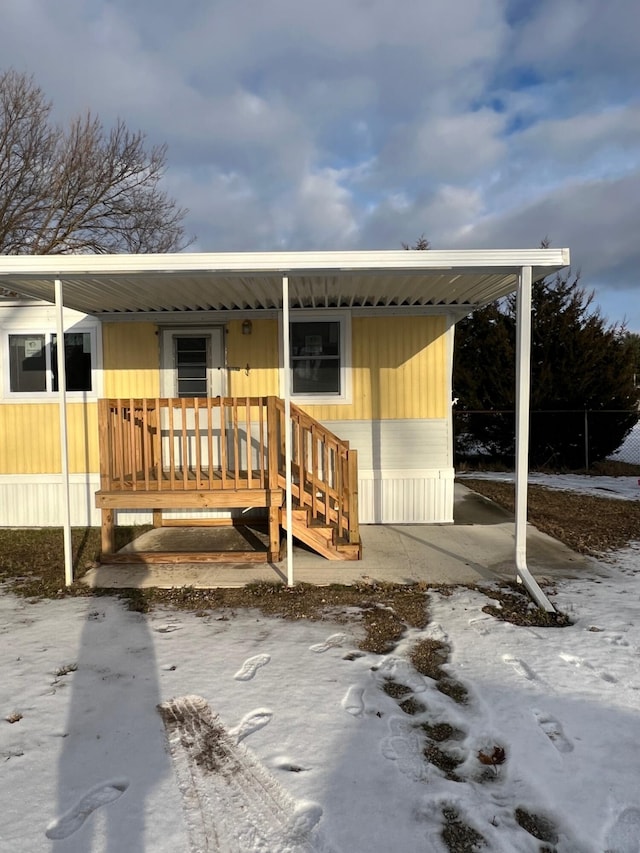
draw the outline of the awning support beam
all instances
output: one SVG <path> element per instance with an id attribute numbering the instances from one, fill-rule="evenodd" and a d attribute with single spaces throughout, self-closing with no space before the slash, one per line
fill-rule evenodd
<path id="1" fill-rule="evenodd" d="M 289 279 L 287 275 L 283 275 L 282 282 L 283 326 L 283 376 L 284 410 L 285 450 L 285 481 L 286 545 L 287 583 L 289 587 L 294 585 L 293 555 L 292 478 L 291 404 L 290 371 L 290 327 L 289 304 Z"/>
<path id="2" fill-rule="evenodd" d="M 527 514 L 529 450 L 531 340 L 532 284 L 532 267 L 524 266 L 520 273 L 517 292 L 516 343 L 517 349 L 516 372 L 516 465 L 515 561 L 518 579 L 523 584 L 534 601 L 542 609 L 553 614 L 555 609 L 529 570 L 527 564 Z"/>
<path id="3" fill-rule="evenodd" d="M 64 547 L 64 559 L 65 585 L 70 586 L 73 582 L 73 559 L 71 529 L 68 437 L 68 426 L 66 396 L 66 373 L 64 327 L 64 311 L 62 282 L 59 278 L 54 280 L 55 299 L 57 358 L 59 420 L 62 490 L 62 499 L 61 504 Z"/>

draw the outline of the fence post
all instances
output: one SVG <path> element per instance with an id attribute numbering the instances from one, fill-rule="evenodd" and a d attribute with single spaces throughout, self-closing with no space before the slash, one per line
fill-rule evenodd
<path id="1" fill-rule="evenodd" d="M 588 471 L 590 466 L 589 457 L 589 432 L 588 415 L 588 411 L 585 407 L 584 414 L 584 431 L 585 453 L 585 470 Z"/>

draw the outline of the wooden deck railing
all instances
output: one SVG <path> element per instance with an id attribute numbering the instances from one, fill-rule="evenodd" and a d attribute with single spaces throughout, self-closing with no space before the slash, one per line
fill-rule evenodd
<path id="1" fill-rule="evenodd" d="M 292 494 L 300 508 L 308 508 L 312 519 L 324 519 L 337 525 L 338 534 L 349 542 L 357 542 L 359 535 L 358 520 L 357 451 L 350 449 L 348 441 L 341 439 L 295 404 L 291 404 L 292 456 Z M 275 405 L 278 415 L 279 460 L 278 481 L 283 488 L 285 483 L 284 442 L 284 429 L 285 419 L 284 402 L 277 397 Z"/>
<path id="2" fill-rule="evenodd" d="M 105 492 L 154 492 L 258 490 L 285 488 L 284 402 L 275 396 L 237 398 L 189 398 L 105 399 L 99 401 L 99 423 L 101 490 Z M 358 542 L 357 455 L 348 444 L 293 404 L 290 425 L 292 436 L 292 494 L 299 508 L 308 509 L 312 519 L 322 519 L 337 526 L 338 535 L 350 542 Z"/>

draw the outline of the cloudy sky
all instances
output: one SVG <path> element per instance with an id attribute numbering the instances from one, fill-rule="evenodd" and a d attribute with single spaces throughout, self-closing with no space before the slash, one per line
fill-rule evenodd
<path id="1" fill-rule="evenodd" d="M 31 73 L 53 103 L 57 120 L 64 121 L 90 107 L 108 126 L 120 117 L 133 129 L 145 130 L 150 143 L 168 143 L 167 189 L 189 212 L 186 223 L 197 250 L 396 249 L 424 233 L 435 248 L 534 247 L 547 235 L 555 247 L 570 246 L 573 263 L 608 318 L 640 333 L 640 48 L 640 5 L 634 0 L 249 0 L 3 0 L 0 33 L 1 66 Z"/>

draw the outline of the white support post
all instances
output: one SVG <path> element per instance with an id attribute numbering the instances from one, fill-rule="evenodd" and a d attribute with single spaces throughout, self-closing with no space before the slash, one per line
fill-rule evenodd
<path id="1" fill-rule="evenodd" d="M 285 440 L 285 487 L 286 525 L 287 582 L 288 586 L 294 586 L 293 555 L 293 537 L 292 528 L 293 524 L 292 507 L 292 466 L 290 372 L 290 330 L 289 307 L 289 283 L 288 276 L 284 275 L 282 281 L 283 315 L 283 373 Z"/>
<path id="2" fill-rule="evenodd" d="M 54 284 L 55 298 L 57 356 L 59 420 L 62 485 L 62 500 L 61 504 L 63 529 L 65 585 L 69 587 L 73 582 L 73 563 L 70 508 L 70 492 L 66 392 L 66 373 L 62 283 L 60 279 L 56 279 Z"/>
<path id="3" fill-rule="evenodd" d="M 516 454 L 515 537 L 515 560 L 518 580 L 522 582 L 537 605 L 548 612 L 555 612 L 554 608 L 527 567 L 527 517 L 529 442 L 531 338 L 532 284 L 532 267 L 524 266 L 519 277 L 517 296 L 517 319 L 516 416 Z"/>

